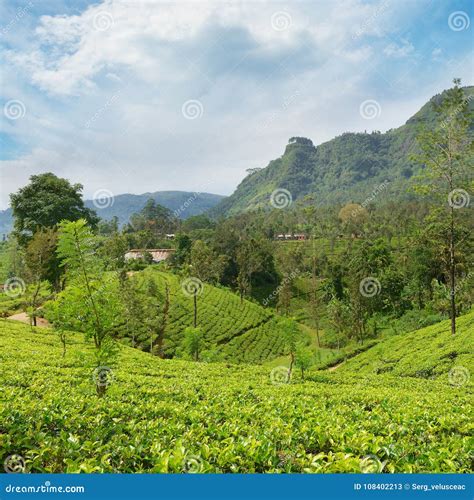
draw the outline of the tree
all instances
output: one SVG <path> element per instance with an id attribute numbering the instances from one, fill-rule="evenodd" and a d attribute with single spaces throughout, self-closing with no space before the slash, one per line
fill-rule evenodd
<path id="1" fill-rule="evenodd" d="M 159 314 L 160 305 L 159 302 L 159 292 L 157 284 L 155 280 L 151 276 L 147 283 L 147 291 L 148 305 L 146 313 L 146 317 L 145 322 L 147 325 L 150 337 L 149 351 L 152 355 L 154 351 L 154 339 L 159 329 L 159 324 L 161 320 Z"/>
<path id="2" fill-rule="evenodd" d="M 145 316 L 144 298 L 140 292 L 139 285 L 136 278 L 129 277 L 124 269 L 119 272 L 119 291 L 122 303 L 124 319 L 124 332 L 126 337 L 130 338 L 132 347 L 136 347 L 143 342 L 144 337 L 148 338 L 147 332 L 145 332 L 146 326 Z"/>
<path id="3" fill-rule="evenodd" d="M 311 288 L 308 306 L 309 315 L 313 322 L 316 332 L 318 347 L 321 347 L 320 334 L 320 319 L 322 314 L 321 301 L 318 288 L 317 270 L 318 266 L 318 261 L 316 253 L 315 241 L 315 237 L 313 233 L 311 240 L 312 249 L 311 250 Z"/>
<path id="4" fill-rule="evenodd" d="M 279 270 L 281 271 L 282 275 L 278 288 L 278 296 L 277 309 L 284 312 L 285 314 L 289 314 L 293 292 L 293 287 L 294 279 L 301 273 L 302 261 L 302 250 L 300 246 L 291 247 L 285 252 L 280 253 L 277 259 Z"/>
<path id="5" fill-rule="evenodd" d="M 66 271 L 67 287 L 57 296 L 61 303 L 61 315 L 57 320 L 62 329 L 83 331 L 88 339 L 92 339 L 95 347 L 95 378 L 97 394 L 100 398 L 105 394 L 108 384 L 101 374 L 105 368 L 110 371 L 110 365 L 115 361 L 117 353 L 117 347 L 114 336 L 122 317 L 122 308 L 118 292 L 118 284 L 114 273 L 106 274 L 103 263 L 96 250 L 96 243 L 91 231 L 84 218 L 74 222 L 64 221 L 59 224 L 59 236 L 57 252 Z"/>
<path id="6" fill-rule="evenodd" d="M 349 337 L 349 333 L 352 325 L 351 318 L 351 311 L 348 305 L 344 301 L 334 298 L 328 303 L 327 312 L 329 321 L 336 333 L 337 339 L 337 349 L 340 350 L 341 341 Z"/>
<path id="7" fill-rule="evenodd" d="M 148 300 L 148 307 L 145 308 L 145 323 L 147 324 L 150 334 L 150 353 L 155 354 L 164 359 L 164 337 L 168 320 L 170 303 L 170 289 L 167 281 L 165 284 L 165 292 L 163 298 L 161 295 L 155 280 L 151 277 L 148 282 L 147 290 Z"/>
<path id="8" fill-rule="evenodd" d="M 183 345 L 185 352 L 191 356 L 195 361 L 199 361 L 200 357 L 201 348 L 203 340 L 203 333 L 201 329 L 196 327 L 187 327 L 184 331 L 184 336 Z"/>
<path id="9" fill-rule="evenodd" d="M 196 277 L 205 282 L 213 283 L 217 283 L 222 275 L 226 262 L 226 257 L 221 255 L 217 255 L 206 243 L 200 240 L 197 240 L 192 243 L 190 258 L 191 272 L 192 276 Z"/>
<path id="10" fill-rule="evenodd" d="M 253 238 L 244 238 L 241 242 L 237 250 L 236 259 L 239 271 L 238 272 L 237 282 L 241 300 L 242 303 L 245 295 L 250 295 L 252 287 L 252 276 L 258 271 L 262 269 L 265 257 L 268 252 L 263 241 Z"/>
<path id="11" fill-rule="evenodd" d="M 338 217 L 342 224 L 344 230 L 353 236 L 359 236 L 363 231 L 363 227 L 366 222 L 368 218 L 368 213 L 366 209 L 362 206 L 358 204 L 353 203 L 349 203 L 342 207 L 339 212 Z"/>
<path id="12" fill-rule="evenodd" d="M 38 175 L 30 176 L 30 183 L 11 196 L 11 205 L 13 212 L 15 233 L 21 243 L 25 245 L 39 229 L 56 227 L 62 220 L 74 221 L 83 218 L 92 226 L 97 225 L 98 219 L 96 213 L 85 207 L 81 196 L 82 184 L 71 185 L 67 179 L 59 178 L 51 172 Z"/>
<path id="13" fill-rule="evenodd" d="M 178 234 L 175 239 L 176 247 L 176 251 L 172 253 L 171 260 L 171 264 L 179 269 L 186 262 L 188 261 L 191 252 L 192 242 L 191 238 L 188 235 Z"/>
<path id="14" fill-rule="evenodd" d="M 310 348 L 300 343 L 296 345 L 295 358 L 295 366 L 301 370 L 301 376 L 304 381 L 304 375 L 305 371 L 311 367 L 313 363 L 313 354 Z"/>
<path id="15" fill-rule="evenodd" d="M 140 212 L 132 215 L 130 218 L 130 224 L 135 231 L 146 230 L 150 231 L 153 236 L 160 236 L 173 230 L 177 225 L 177 220 L 169 209 L 157 203 L 154 199 L 150 198 Z"/>
<path id="16" fill-rule="evenodd" d="M 127 239 L 126 236 L 117 232 L 115 232 L 106 238 L 101 247 L 100 250 L 105 260 L 105 264 L 108 269 L 117 270 L 122 270 L 125 266 L 125 254 L 128 249 Z"/>
<path id="17" fill-rule="evenodd" d="M 462 225 L 462 208 L 467 207 L 469 195 L 466 190 L 468 171 L 472 167 L 474 146 L 473 136 L 471 128 L 472 114 L 469 107 L 469 101 L 460 85 L 460 79 L 453 79 L 454 86 L 445 93 L 437 103 L 434 99 L 432 104 L 437 120 L 436 126 L 431 128 L 424 128 L 419 134 L 417 138 L 420 153 L 413 155 L 413 160 L 424 167 L 424 174 L 420 177 L 423 182 L 416 187 L 417 193 L 434 195 L 436 202 L 431 209 L 431 215 L 437 222 L 438 234 L 444 237 L 442 243 L 446 251 L 447 257 L 446 261 L 449 280 L 451 332 L 454 336 L 456 332 L 456 252 Z"/>
<path id="18" fill-rule="evenodd" d="M 281 321 L 281 328 L 287 353 L 290 357 L 290 365 L 288 371 L 288 375 L 287 382 L 290 381 L 295 358 L 298 340 L 300 334 L 297 323 L 294 319 L 286 318 Z"/>
<path id="19" fill-rule="evenodd" d="M 191 216 L 185 220 L 181 223 L 181 227 L 182 231 L 187 232 L 203 229 L 212 229 L 215 225 L 205 214 L 201 214 L 199 215 Z"/>
<path id="20" fill-rule="evenodd" d="M 53 285 L 58 283 L 59 277 L 59 263 L 55 253 L 57 241 L 57 234 L 54 229 L 51 228 L 37 231 L 29 242 L 26 248 L 25 254 L 26 274 L 31 285 L 28 289 L 28 306 L 30 318 L 33 326 L 37 325 L 37 310 L 42 289 L 47 290 L 44 283 L 47 279 Z"/>
<path id="21" fill-rule="evenodd" d="M 100 235 L 109 236 L 115 234 L 117 234 L 119 230 L 119 220 L 117 216 L 113 216 L 112 219 L 108 220 L 100 220 L 98 224 L 98 232 Z"/>
<path id="22" fill-rule="evenodd" d="M 66 355 L 67 341 L 67 327 L 69 324 L 66 313 L 67 309 L 67 300 L 64 304 L 64 297 L 57 297 L 57 299 L 53 301 L 47 302 L 47 318 L 57 334 L 60 341 L 63 349 L 62 354 L 63 359 Z"/>

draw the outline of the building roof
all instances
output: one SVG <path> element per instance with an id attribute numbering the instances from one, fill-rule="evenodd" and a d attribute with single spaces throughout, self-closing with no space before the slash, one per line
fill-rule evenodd
<path id="1" fill-rule="evenodd" d="M 151 254 L 153 261 L 158 262 L 167 259 L 176 249 L 131 249 L 125 253 L 125 257 L 134 258 L 138 258 L 142 257 L 146 253 Z"/>

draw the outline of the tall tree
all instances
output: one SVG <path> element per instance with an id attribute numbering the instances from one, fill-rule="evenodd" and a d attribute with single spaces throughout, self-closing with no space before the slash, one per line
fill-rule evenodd
<path id="1" fill-rule="evenodd" d="M 39 305 L 39 298 L 46 279 L 52 284 L 57 284 L 59 277 L 59 263 L 56 254 L 57 234 L 54 229 L 50 228 L 49 229 L 41 230 L 36 233 L 28 244 L 25 252 L 26 274 L 32 287 L 28 290 L 29 306 L 29 314 L 33 326 L 37 326 L 37 309 Z"/>
<path id="2" fill-rule="evenodd" d="M 227 260 L 225 256 L 219 255 L 210 248 L 204 241 L 197 240 L 192 243 L 190 258 L 190 263 L 191 267 L 190 274 L 193 276 L 198 278 L 203 281 L 211 283 L 215 283 L 219 281 L 224 269 Z"/>
<path id="3" fill-rule="evenodd" d="M 236 255 L 236 260 L 238 267 L 237 283 L 242 303 L 245 295 L 251 295 L 252 285 L 252 278 L 255 273 L 263 269 L 265 260 L 269 253 L 268 246 L 264 240 L 255 238 L 243 238 L 239 245 Z"/>
<path id="4" fill-rule="evenodd" d="M 161 236 L 175 229 L 177 225 L 177 221 L 172 212 L 167 208 L 157 203 L 154 199 L 150 198 L 140 212 L 132 215 L 130 218 L 130 224 L 135 231 L 146 230 L 155 236 Z"/>
<path id="5" fill-rule="evenodd" d="M 418 193 L 434 195 L 436 202 L 431 209 L 431 217 L 436 223 L 432 226 L 443 239 L 444 248 L 447 255 L 446 263 L 450 292 L 450 304 L 451 334 L 456 335 L 456 253 L 462 230 L 463 210 L 469 203 L 468 171 L 473 165 L 474 144 L 472 126 L 472 112 L 469 106 L 469 99 L 461 88 L 459 79 L 453 79 L 454 86 L 443 94 L 438 103 L 435 99 L 432 103 L 436 118 L 436 123 L 434 127 L 423 129 L 418 136 L 419 154 L 414 155 L 413 159 L 425 167 L 424 173 L 421 177 L 423 183 L 417 185 Z"/>
<path id="6" fill-rule="evenodd" d="M 14 227 L 15 233 L 21 243 L 26 244 L 38 229 L 55 227 L 60 221 L 65 220 L 75 221 L 82 218 L 86 220 L 88 224 L 93 226 L 97 224 L 98 218 L 95 212 L 85 207 L 81 196 L 82 184 L 71 184 L 67 179 L 59 178 L 51 172 L 29 177 L 31 182 L 16 193 L 10 195 L 14 219 Z"/>
<path id="7" fill-rule="evenodd" d="M 114 336 L 122 317 L 122 308 L 118 290 L 118 285 L 115 274 L 106 274 L 104 265 L 97 253 L 95 240 L 84 218 L 74 222 L 64 221 L 59 225 L 59 238 L 57 252 L 66 270 L 67 287 L 58 295 L 62 303 L 60 322 L 62 328 L 81 331 L 85 332 L 86 338 L 93 340 L 95 349 L 96 363 L 95 382 L 98 396 L 104 396 L 108 385 L 107 376 L 110 369 L 110 364 L 116 360 L 117 348 Z"/>

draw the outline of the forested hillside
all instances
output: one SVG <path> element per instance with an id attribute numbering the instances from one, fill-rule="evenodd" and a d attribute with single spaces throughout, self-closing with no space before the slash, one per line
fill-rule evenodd
<path id="1" fill-rule="evenodd" d="M 434 97 L 401 127 L 382 133 L 375 131 L 371 133 L 346 133 L 316 147 L 310 139 L 299 137 L 291 138 L 282 156 L 270 162 L 267 167 L 252 172 L 243 180 L 231 196 L 221 201 L 210 213 L 214 216 L 232 215 L 244 211 L 259 208 L 270 208 L 270 194 L 277 189 L 287 189 L 291 195 L 292 200 L 319 205 L 331 205 L 352 202 L 362 203 L 375 191 L 383 190 L 383 198 L 389 197 L 393 200 L 406 200 L 414 197 L 407 191 L 412 177 L 420 171 L 420 167 L 414 164 L 409 154 L 416 152 L 416 136 L 422 125 L 432 126 L 436 119 L 431 105 L 442 100 L 443 94 Z M 468 100 L 470 108 L 474 110 L 474 87 L 464 87 L 465 98 Z"/>
<path id="2" fill-rule="evenodd" d="M 116 216 L 120 225 L 126 224 L 134 213 L 140 212 L 143 208 L 148 200 L 151 199 L 175 213 L 177 217 L 184 219 L 201 214 L 212 208 L 224 198 L 223 196 L 209 193 L 201 193 L 178 191 L 157 191 L 138 195 L 132 194 L 121 194 L 112 197 L 112 193 L 106 194 L 104 198 L 96 200 L 85 200 L 84 205 L 88 208 L 96 211 L 99 217 L 105 220 L 110 220 Z M 0 235 L 9 233 L 13 227 L 13 218 L 12 211 L 10 208 L 0 212 Z"/>

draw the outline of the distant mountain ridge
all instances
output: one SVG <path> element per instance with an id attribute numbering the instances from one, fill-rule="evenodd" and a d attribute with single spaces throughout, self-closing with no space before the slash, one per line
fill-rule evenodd
<path id="1" fill-rule="evenodd" d="M 306 202 L 318 205 L 344 204 L 350 202 L 362 203 L 378 191 L 384 191 L 380 199 L 389 198 L 399 200 L 410 198 L 407 189 L 411 177 L 419 171 L 419 167 L 409 160 L 409 155 L 415 150 L 417 130 L 420 124 L 433 124 L 436 119 L 430 103 L 442 99 L 444 93 L 435 96 L 401 127 L 382 133 L 378 132 L 366 133 L 345 133 L 315 147 L 310 139 L 299 137 L 291 138 L 282 156 L 272 161 L 264 168 L 251 170 L 248 176 L 244 178 L 232 195 L 223 200 L 208 213 L 214 217 L 223 217 L 254 209 L 271 208 L 270 202 L 272 193 L 281 189 L 289 191 L 292 202 Z M 474 86 L 463 88 L 471 109 L 474 109 Z"/>
<path id="2" fill-rule="evenodd" d="M 139 212 L 150 198 L 174 212 L 177 217 L 184 219 L 201 214 L 212 208 L 225 197 L 217 194 L 195 192 L 175 191 L 159 191 L 151 193 L 149 192 L 137 195 L 133 194 L 122 194 L 109 198 L 106 197 L 102 200 L 85 200 L 85 206 L 94 210 L 102 219 L 109 220 L 117 216 L 120 224 L 124 224 L 128 222 L 130 216 L 134 213 Z M 13 226 L 12 210 L 9 208 L 0 212 L 0 234 L 7 234 L 12 230 Z"/>

